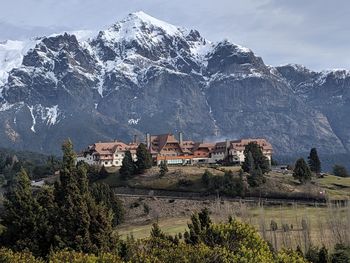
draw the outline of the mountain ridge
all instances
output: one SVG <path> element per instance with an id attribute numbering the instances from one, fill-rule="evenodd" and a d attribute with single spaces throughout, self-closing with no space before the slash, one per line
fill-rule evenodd
<path id="1" fill-rule="evenodd" d="M 226 40 L 214 43 L 202 37 L 198 31 L 175 26 L 156 19 L 142 12 L 137 12 L 129 15 L 123 20 L 96 34 L 80 32 L 77 36 L 66 33 L 36 39 L 33 48 L 26 51 L 20 64 L 17 56 L 15 66 L 0 68 L 3 78 L 0 84 L 0 144 L 18 149 L 32 149 L 47 153 L 57 153 L 62 140 L 70 136 L 79 149 L 95 141 L 118 139 L 130 140 L 134 134 L 141 136 L 146 132 L 154 133 L 183 131 L 190 139 L 203 139 L 219 133 L 217 138 L 264 137 L 270 140 L 278 153 L 304 152 L 313 147 L 319 147 L 321 152 L 346 153 L 350 148 L 349 127 L 341 121 L 326 103 L 327 94 L 320 96 L 326 88 L 335 92 L 333 96 L 339 112 L 344 112 L 342 116 L 346 118 L 349 110 L 348 102 L 349 72 L 332 71 L 326 74 L 312 71 L 292 64 L 274 67 L 266 65 L 261 57 L 256 56 L 251 50 L 232 43 Z M 0 43 L 0 56 L 4 59 L 4 53 Z M 318 101 L 322 101 L 322 106 L 318 105 Z"/>

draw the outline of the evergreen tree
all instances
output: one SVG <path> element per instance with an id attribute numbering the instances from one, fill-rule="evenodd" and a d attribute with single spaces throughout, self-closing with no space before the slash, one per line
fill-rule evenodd
<path id="1" fill-rule="evenodd" d="M 239 177 L 237 185 L 237 194 L 241 197 L 245 197 L 246 192 L 245 177 L 243 170 L 241 169 L 239 172 Z"/>
<path id="2" fill-rule="evenodd" d="M 89 233 L 90 219 L 87 201 L 86 189 L 88 188 L 87 182 L 87 178 L 84 178 L 84 171 L 86 171 L 83 166 L 75 167 L 75 158 L 76 158 L 71 141 L 67 140 L 62 146 L 63 154 L 63 160 L 60 172 L 60 182 L 55 184 L 55 197 L 58 207 L 58 215 L 55 228 L 55 247 L 64 248 L 71 248 L 80 251 L 90 251 L 92 245 Z"/>
<path id="3" fill-rule="evenodd" d="M 124 159 L 123 157 L 122 165 L 119 171 L 121 177 L 124 179 L 130 178 L 131 176 L 135 174 L 135 169 L 136 171 L 135 165 L 132 159 L 132 157 L 130 151 L 126 151 L 125 154 Z"/>
<path id="4" fill-rule="evenodd" d="M 188 224 L 189 232 L 186 231 L 184 235 L 186 244 L 197 244 L 201 242 L 204 237 L 204 235 L 205 231 L 209 228 L 212 222 L 209 215 L 209 210 L 206 208 L 201 210 L 201 212 L 192 215 L 191 218 L 191 222 L 192 223 Z"/>
<path id="5" fill-rule="evenodd" d="M 56 222 L 58 216 L 57 211 L 57 205 L 55 201 L 54 191 L 53 187 L 45 186 L 37 193 L 36 198 L 42 209 L 41 210 L 38 229 L 39 235 L 38 241 L 42 257 L 46 256 L 50 251 L 53 245 L 55 232 L 54 226 L 54 222 Z"/>
<path id="6" fill-rule="evenodd" d="M 168 171 L 167 163 L 166 161 L 162 161 L 160 164 L 159 169 L 160 177 L 166 176 L 165 175 Z"/>
<path id="7" fill-rule="evenodd" d="M 69 248 L 79 251 L 97 253 L 99 249 L 103 251 L 109 250 L 115 246 L 112 225 L 112 215 L 106 207 L 96 203 L 89 190 L 86 168 L 83 165 L 75 167 L 75 155 L 71 141 L 67 141 L 62 145 L 63 153 L 63 158 L 62 167 L 60 171 L 60 183 L 55 184 L 55 199 L 57 203 L 57 219 L 55 223 L 55 234 L 54 247 L 63 248 Z"/>
<path id="8" fill-rule="evenodd" d="M 260 167 L 258 167 L 251 171 L 249 178 L 248 176 L 248 182 L 250 186 L 255 187 L 259 186 L 264 183 L 265 183 L 265 179 L 263 175 L 262 171 Z"/>
<path id="9" fill-rule="evenodd" d="M 206 169 L 202 176 L 201 180 L 204 185 L 208 187 L 210 185 L 210 181 L 213 176 L 213 174 L 211 172 Z"/>
<path id="10" fill-rule="evenodd" d="M 136 166 L 136 172 L 139 174 L 141 174 L 145 172 L 145 170 L 151 168 L 153 163 L 151 154 L 149 152 L 146 147 L 142 142 L 138 147 L 136 153 L 137 157 Z"/>
<path id="11" fill-rule="evenodd" d="M 316 148 L 312 148 L 308 157 L 308 163 L 311 171 L 317 173 L 315 174 L 319 174 L 321 171 L 321 163 L 319 158 L 318 155 Z"/>
<path id="12" fill-rule="evenodd" d="M 164 238 L 165 236 L 165 235 L 160 228 L 157 222 L 156 222 L 152 224 L 152 228 L 150 234 L 152 239 L 153 238 Z"/>
<path id="13" fill-rule="evenodd" d="M 244 162 L 244 165 L 246 165 L 246 170 L 248 170 L 245 172 L 251 173 L 249 174 L 253 173 L 253 172 L 256 168 L 255 169 L 255 164 L 253 156 L 251 152 L 249 151 L 247 154 L 247 160 L 246 164 Z"/>
<path id="14" fill-rule="evenodd" d="M 124 217 L 124 210 L 122 202 L 117 197 L 112 189 L 106 184 L 94 183 L 91 187 L 91 192 L 93 196 L 97 203 L 104 205 L 113 212 L 113 226 L 115 226 L 119 224 L 123 221 Z"/>
<path id="15" fill-rule="evenodd" d="M 248 156 L 250 151 L 250 153 L 251 153 L 254 165 L 254 169 L 260 168 L 263 174 L 264 174 L 270 171 L 270 163 L 267 157 L 263 155 L 262 148 L 255 142 L 250 142 L 245 148 L 244 152 L 245 160 L 242 165 L 242 168 L 244 172 L 248 172 L 249 174 L 252 167 L 252 161 L 250 157 Z"/>
<path id="16" fill-rule="evenodd" d="M 6 198 L 4 204 L 5 211 L 2 217 L 2 223 L 5 227 L 5 232 L 2 237 L 1 243 L 4 245 L 9 246 L 15 250 L 22 250 L 27 249 L 38 255 L 41 255 L 38 241 L 40 238 L 38 233 L 40 214 L 42 209 L 34 197 L 32 192 L 30 180 L 25 170 L 21 169 L 17 176 L 15 186 L 5 196 Z"/>
<path id="17" fill-rule="evenodd" d="M 298 180 L 303 184 L 311 180 L 311 172 L 307 164 L 303 158 L 301 158 L 296 161 L 295 166 L 293 173 L 293 177 Z"/>
<path id="18" fill-rule="evenodd" d="M 350 175 L 345 167 L 341 165 L 336 164 L 336 165 L 333 166 L 333 173 L 335 176 L 344 177 L 350 177 Z"/>

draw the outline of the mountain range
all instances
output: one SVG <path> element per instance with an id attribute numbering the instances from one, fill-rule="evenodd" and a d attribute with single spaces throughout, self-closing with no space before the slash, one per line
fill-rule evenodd
<path id="1" fill-rule="evenodd" d="M 300 65 L 291 64 L 277 67 L 266 65 L 263 60 L 252 51 L 227 40 L 212 42 L 202 37 L 198 31 L 175 26 L 156 19 L 142 12 L 135 12 L 101 32 L 85 31 L 65 33 L 23 41 L 7 41 L 0 43 L 0 145 L 4 147 L 50 153 L 58 153 L 63 140 L 70 137 L 78 150 L 93 142 L 118 139 L 129 141 L 137 134 L 141 140 L 146 132 L 157 134 L 182 131 L 187 139 L 210 141 L 248 137 L 264 137 L 272 143 L 276 154 L 284 155 L 307 152 L 314 146 L 323 154 L 349 154 L 350 147 L 350 72 L 346 70 L 312 71 Z"/>

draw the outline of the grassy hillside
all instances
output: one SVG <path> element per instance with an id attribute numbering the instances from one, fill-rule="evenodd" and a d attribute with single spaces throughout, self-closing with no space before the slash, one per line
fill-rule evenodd
<path id="1" fill-rule="evenodd" d="M 118 169 L 114 168 L 109 176 L 101 181 L 106 183 L 113 187 L 127 186 L 132 188 L 179 191 L 204 193 L 210 190 L 202 183 L 201 178 L 206 169 L 214 175 L 219 176 L 223 176 L 225 170 L 229 170 L 233 171 L 234 175 L 238 177 L 240 167 L 235 166 L 229 167 L 215 167 L 215 168 L 195 166 L 169 166 L 169 172 L 163 177 L 159 177 L 159 167 L 154 167 L 145 174 L 136 176 L 126 181 L 121 180 L 118 173 Z M 247 195 L 267 197 L 298 199 L 304 196 L 311 196 L 317 198 L 324 199 L 325 195 L 329 199 L 350 199 L 350 178 L 341 178 L 330 175 L 327 175 L 323 178 L 313 178 L 311 182 L 303 185 L 293 178 L 291 171 L 286 172 L 272 171 L 266 175 L 266 183 L 259 187 L 255 188 L 249 188 Z"/>

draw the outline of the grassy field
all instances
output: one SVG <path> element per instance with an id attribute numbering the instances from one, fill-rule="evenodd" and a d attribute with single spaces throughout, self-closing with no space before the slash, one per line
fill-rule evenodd
<path id="1" fill-rule="evenodd" d="M 311 242 L 316 245 L 325 245 L 331 247 L 336 243 L 343 240 L 350 241 L 350 231 L 343 231 L 350 228 L 350 207 L 337 207 L 331 204 L 327 207 L 309 206 L 274 206 L 260 207 L 226 201 L 218 201 L 217 205 L 210 204 L 213 221 L 218 222 L 227 220 L 229 214 L 255 226 L 260 232 L 263 237 L 277 247 L 285 246 L 294 247 L 298 244 L 302 247 L 306 247 Z M 201 205 L 191 206 L 192 201 L 171 203 L 167 201 L 153 200 L 154 201 L 143 200 L 139 208 L 139 214 L 130 216 L 124 224 L 118 227 L 117 231 L 123 238 L 130 234 L 138 238 L 148 237 L 153 222 L 157 221 L 164 232 L 171 234 L 182 233 L 187 229 L 187 224 L 193 211 L 198 211 L 199 206 L 206 207 L 207 201 L 203 200 Z M 145 174 L 136 176 L 128 181 L 121 181 L 117 172 L 103 180 L 112 186 L 126 186 L 139 188 L 202 192 L 207 190 L 200 180 L 206 169 L 215 175 L 224 175 L 225 170 L 231 170 L 237 175 L 241 167 L 229 167 L 169 166 L 169 172 L 160 179 L 158 167 L 154 167 Z M 266 183 L 255 190 L 262 192 L 276 192 L 288 194 L 299 193 L 324 193 L 331 200 L 345 200 L 350 199 L 350 178 L 341 178 L 330 175 L 320 178 L 313 178 L 310 183 L 303 185 L 293 178 L 292 172 L 283 173 L 278 171 L 272 171 L 266 177 Z M 142 213 L 144 204 L 149 205 L 151 213 L 146 216 Z M 278 230 L 274 232 L 270 230 L 271 219 L 278 224 Z M 188 186 L 178 185 L 181 178 L 191 182 Z"/>
<path id="2" fill-rule="evenodd" d="M 329 247 L 342 240 L 350 241 L 350 234 L 344 229 L 348 229 L 350 222 L 350 206 L 342 207 L 331 206 L 327 207 L 307 206 L 273 206 L 265 207 L 240 205 L 240 208 L 233 212 L 233 216 L 256 227 L 264 238 L 272 243 L 276 247 L 286 246 L 295 248 L 298 244 L 302 247 L 312 244 L 321 246 L 323 244 Z M 165 233 L 172 234 L 182 233 L 187 229 L 187 225 L 190 221 L 190 216 L 179 216 L 171 218 L 162 218 L 155 220 L 149 220 L 137 225 L 132 225 L 127 223 L 118 227 L 117 231 L 124 238 L 128 235 L 132 234 L 135 238 L 143 238 L 149 236 L 153 221 L 158 221 L 161 228 Z M 227 211 L 221 211 L 219 210 L 213 211 L 211 216 L 214 222 L 218 222 L 227 221 Z M 271 219 L 278 224 L 278 230 L 274 232 L 270 230 Z"/>

